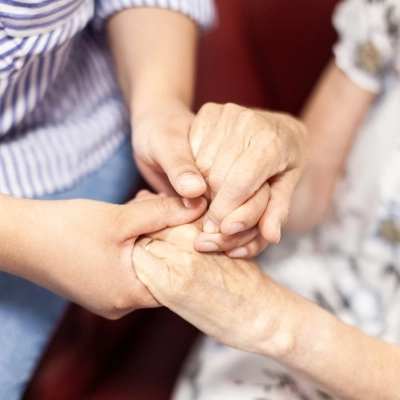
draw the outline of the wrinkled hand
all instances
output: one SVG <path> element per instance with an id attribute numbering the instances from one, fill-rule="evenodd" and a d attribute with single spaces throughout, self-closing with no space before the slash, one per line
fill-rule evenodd
<path id="1" fill-rule="evenodd" d="M 250 257 L 256 255 L 267 244 L 279 241 L 282 227 L 287 219 L 291 197 L 307 159 L 306 130 L 300 122 L 288 115 L 247 109 L 233 104 L 220 105 L 211 103 L 204 106 L 193 121 L 190 132 L 190 143 L 197 165 L 208 184 L 211 203 L 203 225 L 204 232 L 196 238 L 195 246 L 198 251 L 224 251 L 232 257 Z"/>
<path id="2" fill-rule="evenodd" d="M 89 200 L 49 201 L 22 201 L 29 205 L 24 227 L 24 234 L 29 240 L 23 239 L 22 243 L 15 241 L 20 257 L 18 265 L 21 271 L 28 271 L 20 275 L 69 299 L 102 316 L 113 319 L 118 318 L 137 308 L 154 307 L 160 304 L 137 278 L 132 263 L 132 251 L 138 236 L 171 226 L 183 224 L 196 219 L 205 212 L 206 202 L 203 198 L 189 200 L 185 199 L 160 197 L 149 199 L 146 193 L 142 193 L 133 201 L 124 205 L 116 205 Z"/>
<path id="3" fill-rule="evenodd" d="M 147 251 L 142 248 L 148 244 L 150 239 L 145 238 L 138 242 L 133 251 L 133 264 L 138 277 L 158 301 L 172 310 L 207 334 L 228 345 L 249 351 L 258 351 L 260 344 L 270 339 L 279 328 L 280 315 L 284 312 L 284 302 L 280 287 L 267 277 L 257 265 L 251 261 L 231 259 L 222 253 L 205 254 L 196 252 L 191 244 L 200 231 L 201 221 L 197 223 L 164 230 L 151 235 L 152 240 Z"/>

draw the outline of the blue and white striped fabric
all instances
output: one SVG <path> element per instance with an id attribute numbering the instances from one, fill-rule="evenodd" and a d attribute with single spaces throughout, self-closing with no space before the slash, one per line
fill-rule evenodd
<path id="1" fill-rule="evenodd" d="M 107 18 L 123 8 L 149 6 L 168 8 L 183 13 L 196 21 L 204 28 L 212 23 L 214 16 L 213 0 L 0 0 L 0 192 L 20 197 L 38 197 L 70 187 L 82 177 L 95 170 L 108 159 L 129 132 L 129 121 L 112 68 L 111 62 L 105 43 L 104 33 L 101 28 Z"/>

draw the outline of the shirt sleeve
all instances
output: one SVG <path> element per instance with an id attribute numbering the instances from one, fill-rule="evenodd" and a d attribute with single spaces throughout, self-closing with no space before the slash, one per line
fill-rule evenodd
<path id="1" fill-rule="evenodd" d="M 202 30 L 207 30 L 213 26 L 216 18 L 216 11 L 213 0 L 95 0 L 95 13 L 93 21 L 93 26 L 98 29 L 102 27 L 105 21 L 115 13 L 126 8 L 139 7 L 157 7 L 172 10 L 184 14 L 196 22 Z"/>
<path id="2" fill-rule="evenodd" d="M 398 0 L 346 0 L 338 5 L 333 16 L 333 23 L 338 33 L 339 39 L 333 49 L 337 66 L 345 72 L 351 80 L 364 89 L 376 93 L 382 91 L 384 75 L 394 67 L 396 55 L 399 49 L 400 15 L 400 9 Z"/>

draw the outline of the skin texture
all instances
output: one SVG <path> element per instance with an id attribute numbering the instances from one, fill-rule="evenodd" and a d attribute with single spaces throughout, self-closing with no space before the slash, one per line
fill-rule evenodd
<path id="1" fill-rule="evenodd" d="M 327 66 L 309 100 L 303 112 L 302 119 L 309 133 L 309 161 L 306 169 L 296 189 L 291 203 L 289 219 L 286 228 L 292 231 L 301 231 L 313 228 L 323 217 L 331 202 L 334 189 L 338 180 L 343 174 L 347 157 L 364 117 L 373 103 L 376 95 L 362 89 L 352 82 L 332 61 Z"/>
<path id="2" fill-rule="evenodd" d="M 198 251 L 224 251 L 233 257 L 250 257 L 263 248 L 268 241 L 274 243 L 279 240 L 281 227 L 286 222 L 291 195 L 307 159 L 306 130 L 300 122 L 287 115 L 248 109 L 231 104 L 224 105 L 206 104 L 196 116 L 190 111 L 193 95 L 196 45 L 198 33 L 194 22 L 182 15 L 171 11 L 154 8 L 133 8 L 119 12 L 111 18 L 108 24 L 109 43 L 113 54 L 120 84 L 130 111 L 133 134 L 132 142 L 136 161 L 144 177 L 156 191 L 190 198 L 205 195 L 210 202 L 210 210 L 203 228 L 206 235 L 200 235 L 195 244 Z"/>
<path id="3" fill-rule="evenodd" d="M 182 201 L 178 198 L 166 198 L 162 197 L 144 200 L 139 195 L 136 200 L 125 205 L 116 205 L 88 200 L 46 201 L 17 199 L 9 196 L 0 195 L 0 202 L 3 216 L 0 222 L 0 263 L 2 270 L 25 278 L 69 299 L 102 316 L 112 319 L 118 318 L 137 308 L 155 307 L 159 305 L 143 284 L 138 280 L 132 266 L 132 255 L 133 247 L 139 235 L 159 230 L 168 226 L 177 225 L 191 221 L 199 217 L 205 211 L 206 201 L 202 198 Z"/>
<path id="4" fill-rule="evenodd" d="M 219 247 L 208 247 L 212 251 L 225 251 L 230 257 L 250 257 L 255 255 L 268 243 L 277 243 L 281 235 L 281 228 L 286 222 L 288 216 L 291 197 L 307 160 L 307 132 L 301 122 L 287 115 L 259 110 L 252 110 L 232 104 L 221 105 L 215 104 L 207 104 L 201 109 L 193 123 L 190 134 L 191 145 L 198 165 L 209 186 L 209 196 L 212 200 L 203 223 L 203 233 L 195 240 L 195 248 L 200 251 L 205 249 L 207 243 L 214 243 Z"/>
<path id="5" fill-rule="evenodd" d="M 152 240 L 147 252 L 143 248 L 151 239 L 143 240 L 133 251 L 134 267 L 139 278 L 157 300 L 205 332 L 224 344 L 270 357 L 296 371 L 325 391 L 341 399 L 356 400 L 400 400 L 400 383 L 398 377 L 400 366 L 400 347 L 365 335 L 355 328 L 347 325 L 323 309 L 272 281 L 251 261 L 229 259 L 221 254 L 212 253 L 208 255 L 196 253 L 191 246 L 203 223 L 165 230 L 149 236 Z M 363 118 L 373 102 L 375 95 L 367 92 L 354 85 L 332 62 L 327 68 L 313 94 L 303 115 L 303 120 L 310 132 L 310 162 L 293 198 L 288 227 L 294 230 L 306 230 L 314 226 L 320 221 L 329 205 L 335 185 L 343 172 L 346 159 Z"/>
<path id="6" fill-rule="evenodd" d="M 252 261 L 232 259 L 220 253 L 200 254 L 193 249 L 192 242 L 200 230 L 203 222 L 163 230 L 151 235 L 146 239 L 142 239 L 134 249 L 133 256 L 134 267 L 138 277 L 157 300 L 204 332 L 226 345 L 270 357 L 303 375 L 325 391 L 341 399 L 356 400 L 367 400 L 400 399 L 400 384 L 398 378 L 400 363 L 400 348 L 365 335 L 356 329 L 347 325 L 323 309 L 274 282 Z"/>

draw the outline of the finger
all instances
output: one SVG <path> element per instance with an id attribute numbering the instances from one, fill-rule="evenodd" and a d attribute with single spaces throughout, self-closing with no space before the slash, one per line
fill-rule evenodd
<path id="1" fill-rule="evenodd" d="M 159 198 L 140 201 L 135 203 L 129 203 L 123 206 L 123 212 L 121 217 L 132 222 L 132 224 L 129 228 L 129 232 L 121 232 L 124 237 L 135 236 L 139 236 L 143 234 L 157 231 L 168 227 L 185 224 L 193 221 L 197 219 L 203 214 L 207 204 L 205 199 L 201 197 L 194 199 L 185 199 L 169 197 L 159 197 Z M 121 224 L 122 227 L 127 224 Z"/>
<path id="2" fill-rule="evenodd" d="M 155 192 L 159 192 L 161 191 L 166 193 L 170 196 L 176 196 L 177 194 L 175 190 L 172 186 L 168 179 L 167 175 L 162 170 L 156 171 L 137 157 L 135 157 L 136 163 L 142 175 L 146 181 Z"/>
<path id="3" fill-rule="evenodd" d="M 152 239 L 148 237 L 144 237 L 137 243 L 138 245 L 159 259 L 173 259 L 178 256 L 185 252 L 173 244 L 167 242 L 161 241 L 163 240 Z"/>
<path id="4" fill-rule="evenodd" d="M 202 232 L 197 236 L 194 242 L 194 247 L 198 252 L 203 252 L 229 251 L 236 248 L 241 247 L 245 245 L 251 241 L 257 236 L 259 232 L 258 227 L 253 228 L 233 235 L 227 236 L 220 233 L 216 234 L 209 234 Z"/>
<path id="5" fill-rule="evenodd" d="M 279 242 L 281 235 L 281 229 L 285 224 L 289 214 L 291 198 L 296 184 L 298 171 L 294 170 L 276 177 L 271 180 L 271 197 L 267 207 L 259 223 L 260 232 L 264 239 L 270 243 L 275 243 Z"/>
<path id="6" fill-rule="evenodd" d="M 148 190 L 144 189 L 142 189 L 136 194 L 135 198 L 130 201 L 131 202 L 147 200 L 151 199 L 155 199 L 161 197 L 170 197 L 163 193 L 161 192 L 157 194 L 153 193 Z"/>
<path id="7" fill-rule="evenodd" d="M 189 137 L 189 141 L 191 146 L 192 152 L 195 158 L 199 155 L 199 151 L 202 144 L 205 140 L 210 141 L 209 133 L 213 131 L 214 128 L 220 117 L 222 111 L 222 107 L 224 107 L 219 104 L 213 103 L 207 103 L 202 106 L 197 114 L 194 119 L 191 127 Z M 212 137 L 211 139 L 211 145 L 212 143 Z"/>
<path id="8" fill-rule="evenodd" d="M 202 107 L 195 119 L 192 125 L 190 133 L 190 141 L 192 150 L 195 157 L 196 163 L 205 180 L 208 182 L 209 173 L 216 156 L 225 137 L 224 120 L 221 116 L 223 107 L 220 105 L 210 103 Z"/>
<path id="9" fill-rule="evenodd" d="M 165 229 L 147 235 L 152 239 L 159 240 L 173 244 L 180 248 L 180 249 L 189 251 L 193 249 L 193 243 L 195 239 L 201 231 L 202 224 L 200 220 L 194 222 L 187 225 L 179 226 Z"/>
<path id="10" fill-rule="evenodd" d="M 136 275 L 141 282 L 158 302 L 165 305 L 163 295 L 166 296 L 168 288 L 167 284 L 168 280 L 168 268 L 164 261 L 161 260 L 140 246 L 134 246 L 132 254 L 132 262 Z"/>
<path id="11" fill-rule="evenodd" d="M 220 225 L 226 217 L 253 196 L 268 179 L 265 172 L 265 152 L 258 146 L 251 146 L 238 158 L 225 177 L 223 182 L 214 199 L 211 203 L 207 214 L 204 220 L 204 231 L 208 233 L 218 233 L 220 230 Z"/>
<path id="12" fill-rule="evenodd" d="M 208 176 L 208 182 L 211 193 L 211 199 L 213 199 L 220 188 L 228 172 L 237 160 L 247 149 L 249 145 L 251 135 L 256 131 L 256 127 L 252 125 L 252 131 L 243 121 L 242 114 L 246 115 L 248 110 L 234 104 L 225 105 L 220 119 L 213 132 L 212 137 L 217 136 L 222 137 L 223 141 L 220 145 L 217 153 L 213 155 L 212 164 Z"/>
<path id="13" fill-rule="evenodd" d="M 195 162 L 189 142 L 187 137 L 183 137 L 173 133 L 169 137 L 167 143 L 160 143 L 155 152 L 155 157 L 157 162 L 167 175 L 171 184 L 178 194 L 184 197 L 193 198 L 201 196 L 206 191 L 206 184 Z"/>
<path id="14" fill-rule="evenodd" d="M 267 247 L 268 244 L 259 233 L 254 239 L 245 245 L 234 249 L 225 253 L 228 256 L 232 258 L 250 258 L 254 257 Z"/>
<path id="15" fill-rule="evenodd" d="M 256 226 L 266 210 L 270 197 L 270 187 L 268 183 L 264 183 L 261 187 L 254 195 L 242 205 L 227 216 L 221 223 L 221 232 L 225 235 L 232 235 L 247 230 Z"/>
<path id="16" fill-rule="evenodd" d="M 158 197 L 159 196 L 153 193 L 148 190 L 142 189 L 144 190 L 140 190 L 136 195 L 129 203 L 134 202 L 136 202 L 146 200 L 153 199 Z"/>

